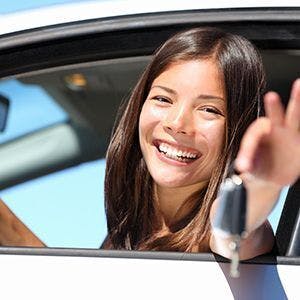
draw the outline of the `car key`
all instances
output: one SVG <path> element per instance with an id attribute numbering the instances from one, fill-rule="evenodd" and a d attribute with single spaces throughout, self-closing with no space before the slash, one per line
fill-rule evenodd
<path id="1" fill-rule="evenodd" d="M 217 209 L 215 217 L 212 225 L 215 232 L 225 237 L 233 239 L 229 246 L 232 253 L 231 258 L 230 276 L 234 277 L 239 277 L 239 256 L 240 242 L 245 233 L 246 213 L 246 191 L 242 179 L 237 175 L 235 174 L 227 178 L 220 188 L 218 196 L 219 206 Z"/>
<path id="2" fill-rule="evenodd" d="M 230 273 L 231 277 L 235 278 L 239 277 L 240 274 L 239 269 L 239 252 L 240 240 L 240 236 L 236 236 L 233 240 L 229 245 L 231 252 L 232 252 L 231 257 Z"/>

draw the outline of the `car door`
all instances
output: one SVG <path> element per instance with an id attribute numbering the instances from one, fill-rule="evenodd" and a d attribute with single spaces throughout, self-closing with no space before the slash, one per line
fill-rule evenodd
<path id="1" fill-rule="evenodd" d="M 30 117 L 12 135 L 2 138 L 0 146 L 0 178 L 1 196 L 18 217 L 46 243 L 47 248 L 16 247 L 0 247 L 0 255 L 2 292 L 13 298 L 96 298 L 100 296 L 142 298 L 170 298 L 207 297 L 219 299 L 295 299 L 299 296 L 296 278 L 300 277 L 299 241 L 300 237 L 297 230 L 299 205 L 295 205 L 298 195 L 298 184 L 289 192 L 293 205 L 285 205 L 283 218 L 279 221 L 276 252 L 240 263 L 240 278 L 230 278 L 230 261 L 212 253 L 194 253 L 119 251 L 98 250 L 106 234 L 102 185 L 105 163 L 104 158 L 118 106 L 128 94 L 156 48 L 171 35 L 180 30 L 200 26 L 216 26 L 231 32 L 243 35 L 252 41 L 261 51 L 268 74 L 269 89 L 278 90 L 286 101 L 293 78 L 299 77 L 300 37 L 300 7 L 261 8 L 183 9 L 161 9 L 155 13 L 155 8 L 148 12 L 142 10 L 117 14 L 104 14 L 100 8 L 110 11 L 106 4 L 99 4 L 99 17 L 84 17 L 83 13 L 71 22 L 63 21 L 52 24 L 44 21 L 44 25 L 4 31 L 0 39 L 0 92 L 12 103 L 18 103 L 10 111 L 20 105 L 18 109 Z M 79 171 L 77 181 L 64 182 L 71 172 Z M 55 193 L 68 188 L 80 195 L 77 203 L 75 194 Z M 29 113 L 28 107 L 41 108 L 41 112 Z M 27 190 L 38 189 L 37 199 Z M 7 25 L 14 14 L 0 21 Z M 42 121 L 33 126 L 33 118 Z M 18 190 L 21 200 L 15 201 Z M 94 235 L 86 240 L 89 231 Z M 41 15 L 46 14 L 46 10 L 40 10 Z M 16 91 L 20 94 L 15 102 Z M 23 118 L 20 113 L 15 120 Z"/>

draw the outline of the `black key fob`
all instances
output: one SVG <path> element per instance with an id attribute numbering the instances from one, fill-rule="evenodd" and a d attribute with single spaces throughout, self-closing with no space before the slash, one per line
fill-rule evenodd
<path id="1" fill-rule="evenodd" d="M 212 223 L 213 229 L 217 234 L 219 233 L 225 237 L 236 236 L 242 236 L 245 231 L 246 215 L 246 204 L 247 206 L 246 191 L 242 179 L 237 175 L 233 175 L 227 178 L 220 188 L 218 196 L 218 206 L 216 212 L 215 217 Z"/>

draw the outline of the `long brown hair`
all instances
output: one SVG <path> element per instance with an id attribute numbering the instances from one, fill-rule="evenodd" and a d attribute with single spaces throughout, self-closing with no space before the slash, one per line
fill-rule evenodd
<path id="1" fill-rule="evenodd" d="M 216 199 L 219 186 L 224 178 L 228 164 L 233 161 L 237 153 L 242 136 L 248 126 L 257 116 L 261 108 L 261 101 L 265 86 L 265 76 L 261 60 L 257 50 L 248 40 L 240 36 L 227 33 L 215 28 L 195 28 L 177 34 L 169 39 L 155 52 L 152 60 L 148 65 L 133 91 L 129 101 L 121 107 L 112 138 L 107 153 L 107 162 L 105 182 L 105 204 L 107 217 L 108 235 L 102 246 L 105 249 L 163 250 L 176 251 L 203 251 L 208 250 L 208 241 L 210 234 L 209 212 L 212 202 Z M 215 60 L 223 76 L 227 103 L 226 135 L 223 153 L 219 158 L 213 171 L 207 187 L 191 196 L 186 203 L 189 207 L 189 213 L 167 230 L 162 228 L 162 219 L 154 200 L 154 194 L 153 181 L 144 162 L 139 144 L 138 129 L 139 116 L 144 102 L 148 94 L 153 81 L 158 76 L 173 62 L 204 59 L 211 58 Z"/>

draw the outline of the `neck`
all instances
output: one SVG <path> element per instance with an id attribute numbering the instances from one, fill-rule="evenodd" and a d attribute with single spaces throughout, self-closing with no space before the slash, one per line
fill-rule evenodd
<path id="1" fill-rule="evenodd" d="M 183 187 L 179 187 L 174 188 L 164 187 L 157 185 L 155 185 L 156 198 L 165 223 L 167 226 L 175 223 L 190 212 L 185 209 L 181 210 L 181 209 L 186 201 L 191 195 L 197 191 L 199 191 L 204 188 L 207 184 L 207 182 L 203 182 Z"/>

